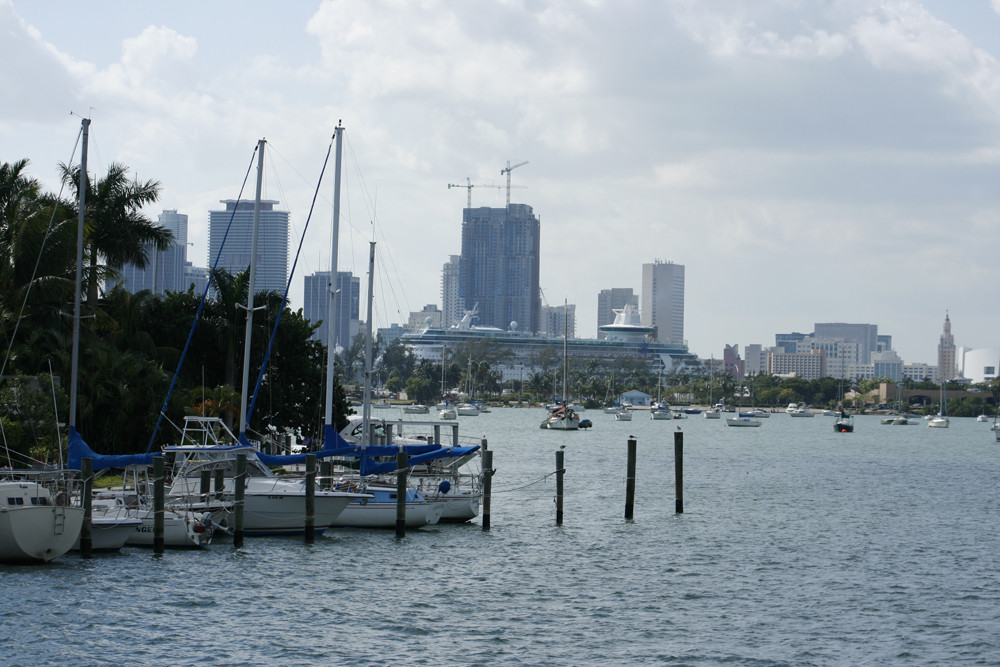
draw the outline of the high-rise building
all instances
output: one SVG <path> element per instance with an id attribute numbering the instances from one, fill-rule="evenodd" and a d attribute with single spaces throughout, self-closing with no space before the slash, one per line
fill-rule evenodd
<path id="1" fill-rule="evenodd" d="M 539 289 L 540 224 L 531 207 L 523 204 L 511 204 L 506 208 L 467 208 L 463 210 L 462 247 L 459 263 L 459 296 L 465 309 L 477 308 L 478 324 L 508 329 L 515 323 L 520 331 L 539 331 L 541 318 L 541 299 Z"/>
<path id="2" fill-rule="evenodd" d="M 603 339 L 607 336 L 600 331 L 600 326 L 615 323 L 615 310 L 622 310 L 628 305 L 634 306 L 638 311 L 638 295 L 634 294 L 633 288 L 613 288 L 600 291 L 598 295 L 597 312 L 598 339 Z"/>
<path id="3" fill-rule="evenodd" d="M 575 338 L 575 304 L 557 306 L 542 306 L 542 323 L 541 330 L 552 336 L 566 336 L 570 338 Z"/>
<path id="4" fill-rule="evenodd" d="M 951 332 L 951 325 L 950 320 L 947 311 L 938 347 L 938 366 L 940 378 L 942 382 L 946 382 L 955 379 L 957 374 L 956 369 L 956 348 L 954 342 L 954 338 Z"/>
<path id="5" fill-rule="evenodd" d="M 334 305 L 336 326 L 334 330 L 335 336 L 334 346 L 347 349 L 360 329 L 359 313 L 360 305 L 360 279 L 353 276 L 351 272 L 337 272 L 337 284 L 335 290 L 330 283 L 331 271 L 321 271 L 304 277 L 303 314 L 304 318 L 313 322 L 321 322 L 320 326 L 311 337 L 327 345 L 328 296 L 333 290 L 335 300 Z"/>
<path id="6" fill-rule="evenodd" d="M 871 353 L 878 350 L 878 326 L 871 324 L 824 323 L 815 323 L 813 335 L 817 338 L 834 339 L 843 339 L 856 342 L 859 347 L 859 357 L 856 363 L 867 364 L 871 362 Z"/>
<path id="7" fill-rule="evenodd" d="M 218 268 L 224 269 L 234 275 L 245 270 L 250 266 L 255 202 L 251 200 L 220 200 L 226 207 L 224 211 L 209 211 L 209 250 L 208 267 L 214 267 L 218 256 Z M 257 265 L 255 271 L 255 292 L 268 290 L 284 294 L 288 277 L 288 244 L 289 212 L 274 209 L 279 202 L 274 200 L 262 200 L 257 249 Z"/>
<path id="8" fill-rule="evenodd" d="M 157 250 L 151 245 L 146 246 L 147 262 L 145 268 L 140 268 L 133 264 L 127 264 L 122 268 L 120 285 L 130 292 L 135 293 L 146 289 L 158 295 L 168 292 L 186 291 L 190 285 L 185 276 L 188 218 L 187 214 L 178 214 L 176 210 L 164 210 L 158 217 L 158 225 L 173 233 L 174 243 L 164 251 Z"/>
<path id="9" fill-rule="evenodd" d="M 464 304 L 459 295 L 459 275 L 460 257 L 456 255 L 451 255 L 448 262 L 443 265 L 442 274 L 442 316 L 441 326 L 450 327 L 460 322 L 464 314 Z"/>
<path id="10" fill-rule="evenodd" d="M 657 326 L 657 341 L 673 344 L 684 344 L 684 322 L 685 266 L 657 260 L 653 264 L 642 264 L 641 318 L 643 326 Z"/>

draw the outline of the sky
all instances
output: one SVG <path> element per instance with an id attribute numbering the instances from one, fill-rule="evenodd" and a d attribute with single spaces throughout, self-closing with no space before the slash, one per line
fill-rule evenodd
<path id="1" fill-rule="evenodd" d="M 346 127 L 338 268 L 359 274 L 365 292 L 369 241 L 376 241 L 375 326 L 406 322 L 409 312 L 440 302 L 442 265 L 461 251 L 461 218 L 470 191 L 473 206 L 503 206 L 506 194 L 501 168 L 525 162 L 511 172 L 511 202 L 530 204 L 541 221 L 540 282 L 548 305 L 576 304 L 578 337 L 595 337 L 597 293 L 613 287 L 641 288 L 641 265 L 662 259 L 686 266 L 685 338 L 692 353 L 719 358 L 726 344 L 774 344 L 775 332 L 811 332 L 816 322 L 875 323 L 905 361 L 933 364 L 946 312 L 958 347 L 1000 346 L 1000 310 L 995 304 L 1000 195 L 1000 0 L 718 0 L 714 2 L 602 0 L 337 0 L 275 4 L 258 0 L 154 3 L 0 0 L 0 162 L 29 159 L 28 173 L 56 193 L 59 163 L 71 161 L 81 116 L 91 117 L 89 171 L 102 175 L 112 161 L 125 164 L 136 178 L 161 182 L 161 198 L 146 215 L 173 208 L 189 216 L 189 260 L 206 267 L 208 211 L 239 195 L 257 140 L 268 140 L 264 195 L 292 213 L 291 248 L 304 239 L 291 294 L 293 308 L 301 307 L 302 275 L 330 268 L 332 180 L 328 171 L 302 236 L 336 122 Z"/>

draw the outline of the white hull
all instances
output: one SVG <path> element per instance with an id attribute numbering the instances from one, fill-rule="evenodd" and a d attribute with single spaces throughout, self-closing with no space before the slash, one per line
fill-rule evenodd
<path id="1" fill-rule="evenodd" d="M 948 418 L 944 417 L 935 417 L 929 421 L 928 426 L 930 428 L 948 428 L 949 424 Z"/>
<path id="2" fill-rule="evenodd" d="M 671 412 L 666 410 L 652 410 L 650 413 L 650 418 L 654 420 L 672 420 L 673 416 Z"/>
<path id="3" fill-rule="evenodd" d="M 333 522 L 331 527 L 382 528 L 392 528 L 396 527 L 397 506 L 395 502 L 356 501 L 349 504 Z M 406 516 L 405 527 L 410 528 L 417 528 L 438 523 L 445 507 L 444 503 L 430 502 L 406 503 Z"/>
<path id="4" fill-rule="evenodd" d="M 109 516 L 92 516 L 91 523 L 91 542 L 93 551 L 115 551 L 123 547 L 136 528 L 142 525 L 141 518 L 124 516 L 120 518 Z M 73 547 L 75 551 L 80 551 L 80 542 L 79 537 Z"/>
<path id="5" fill-rule="evenodd" d="M 705 419 L 721 419 L 721 413 L 716 411 L 707 411 L 703 413 Z"/>
<path id="6" fill-rule="evenodd" d="M 75 507 L 35 506 L 13 508 L 0 507 L 0 563 L 41 563 L 48 562 L 63 555 L 69 551 L 78 537 L 83 519 L 83 509 Z"/>
<path id="7" fill-rule="evenodd" d="M 579 421 L 568 417 L 563 418 L 549 418 L 541 423 L 540 428 L 554 430 L 579 430 Z"/>
<path id="8" fill-rule="evenodd" d="M 632 421 L 632 413 L 629 411 L 619 411 L 614 414 L 615 421 Z"/>
<path id="9" fill-rule="evenodd" d="M 207 546 L 212 542 L 213 534 L 209 519 L 199 514 L 182 510 L 164 509 L 164 547 L 173 549 L 198 548 Z M 126 542 L 129 546 L 154 547 L 155 516 L 153 510 L 140 510 L 138 516 L 142 524 L 134 527 Z"/>
<path id="10" fill-rule="evenodd" d="M 734 427 L 759 427 L 763 423 L 754 419 L 738 417 L 733 418 L 727 418 L 726 421 L 727 426 Z"/>

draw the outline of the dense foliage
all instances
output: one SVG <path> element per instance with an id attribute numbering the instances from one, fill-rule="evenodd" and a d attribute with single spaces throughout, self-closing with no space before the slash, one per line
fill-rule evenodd
<path id="1" fill-rule="evenodd" d="M 126 263 L 145 266 L 149 249 L 169 246 L 171 234 L 145 217 L 141 209 L 157 201 L 159 184 L 128 179 L 125 167 L 113 164 L 103 178 L 88 177 L 84 238 L 77 428 L 94 449 L 105 454 L 139 452 L 177 441 L 177 428 L 191 411 L 223 417 L 232 425 L 239 416 L 245 311 L 248 283 L 246 271 L 233 276 L 221 270 L 211 277 L 216 296 L 207 300 L 192 333 L 202 295 L 193 291 L 160 295 L 106 287 L 118 283 L 118 272 Z M 0 338 L 4 347 L 0 408 L 3 441 L 2 465 L 25 466 L 26 458 L 54 461 L 69 419 L 72 319 L 76 270 L 79 168 L 61 167 L 72 198 L 43 193 L 38 182 L 27 174 L 27 160 L 0 164 Z M 256 293 L 249 392 L 253 392 L 278 315 L 282 315 L 249 425 L 257 433 L 290 432 L 305 437 L 318 435 L 324 419 L 325 347 L 309 338 L 316 326 L 282 303 L 281 294 Z M 342 424 L 349 410 L 342 388 L 335 397 L 335 419 Z M 153 433 L 162 408 L 164 419 L 153 440 Z M 188 349 L 183 365 L 177 368 L 186 345 Z"/>

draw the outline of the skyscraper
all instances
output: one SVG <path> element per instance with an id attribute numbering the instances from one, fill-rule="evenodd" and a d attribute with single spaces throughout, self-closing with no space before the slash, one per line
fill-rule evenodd
<path id="1" fill-rule="evenodd" d="M 600 330 L 600 326 L 615 323 L 615 310 L 623 309 L 627 305 L 631 305 L 639 310 L 638 295 L 635 295 L 632 288 L 612 288 L 599 291 L 598 295 L 597 312 L 597 324 L 598 328 L 597 337 L 603 340 L 606 336 Z"/>
<path id="2" fill-rule="evenodd" d="M 209 268 L 215 266 L 215 259 L 219 257 L 218 268 L 224 269 L 234 275 L 249 268 L 251 256 L 254 210 L 254 200 L 219 200 L 226 205 L 225 211 L 209 211 Z M 274 209 L 279 202 L 274 200 L 262 200 L 257 251 L 257 264 L 255 276 L 255 291 L 269 290 L 284 293 L 288 276 L 288 240 L 289 212 Z"/>
<path id="3" fill-rule="evenodd" d="M 360 330 L 359 314 L 360 292 L 360 279 L 353 276 L 351 272 L 337 272 L 337 282 L 334 307 L 335 311 L 334 319 L 336 323 L 334 345 L 343 348 L 349 347 L 354 337 Z M 303 317 L 313 323 L 323 322 L 311 337 L 327 345 L 328 295 L 331 289 L 330 281 L 331 271 L 320 271 L 304 277 L 303 308 Z"/>
<path id="4" fill-rule="evenodd" d="M 658 260 L 650 264 L 642 264 L 641 318 L 643 326 L 657 326 L 657 341 L 673 344 L 684 344 L 684 322 L 685 266 Z"/>
<path id="5" fill-rule="evenodd" d="M 510 204 L 508 209 L 483 207 L 463 209 L 462 249 L 459 261 L 459 294 L 465 309 L 477 308 L 479 324 L 507 329 L 515 322 L 521 331 L 537 332 L 541 324 L 541 301 L 539 289 L 539 267 L 540 225 L 530 206 L 522 204 Z"/>
<path id="6" fill-rule="evenodd" d="M 956 348 L 954 342 L 954 338 L 951 332 L 951 326 L 950 319 L 946 310 L 946 317 L 944 321 L 943 329 L 938 346 L 938 363 L 939 375 L 942 382 L 946 382 L 955 379 L 957 374 L 956 369 Z"/>
<path id="7" fill-rule="evenodd" d="M 157 221 L 160 226 L 172 232 L 174 236 L 174 243 L 167 250 L 159 251 L 150 245 L 146 249 L 148 261 L 145 268 L 140 268 L 132 264 L 127 264 L 122 268 L 120 285 L 130 292 L 136 293 L 145 289 L 157 294 L 163 294 L 168 291 L 186 291 L 191 282 L 185 280 L 188 216 L 184 214 L 179 214 L 174 210 L 163 210 Z"/>
<path id="8" fill-rule="evenodd" d="M 813 336 L 817 338 L 832 339 L 843 339 L 856 342 L 859 347 L 859 356 L 855 363 L 867 364 L 871 362 L 871 354 L 878 348 L 878 326 L 870 324 L 826 323 L 815 323 Z"/>
<path id="9" fill-rule="evenodd" d="M 448 262 L 443 265 L 442 272 L 442 326 L 449 327 L 458 323 L 464 315 L 464 304 L 459 295 L 459 275 L 460 257 L 456 255 L 451 255 Z"/>

